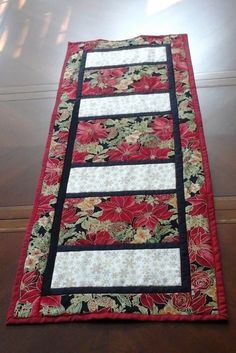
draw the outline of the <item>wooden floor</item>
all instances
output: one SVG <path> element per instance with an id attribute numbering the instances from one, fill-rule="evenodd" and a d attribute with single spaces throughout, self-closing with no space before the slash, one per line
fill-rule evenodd
<path id="1" fill-rule="evenodd" d="M 235 20 L 236 6 L 235 0 L 167 0 L 163 1 L 153 0 L 62 0 L 58 1 L 0 0 L 0 69 L 0 160 L 1 164 L 0 185 L 0 239 L 2 240 L 0 250 L 1 270 L 0 313 L 0 353 L 43 353 L 63 352 L 144 353 L 171 352 L 236 353 L 235 330 L 236 319 L 235 252 L 236 214 L 236 162 L 235 158 L 236 144 L 236 50 L 235 44 L 236 30 Z M 60 73 L 68 41 L 77 41 L 101 38 L 114 40 L 128 38 L 143 34 L 168 34 L 171 33 L 188 33 L 190 46 L 202 113 L 212 175 L 217 215 L 218 230 L 223 263 L 223 267 L 229 311 L 229 323 L 145 323 L 107 322 L 15 327 L 5 327 L 4 322 L 23 238 L 23 233 L 30 213 L 39 172 Z"/>

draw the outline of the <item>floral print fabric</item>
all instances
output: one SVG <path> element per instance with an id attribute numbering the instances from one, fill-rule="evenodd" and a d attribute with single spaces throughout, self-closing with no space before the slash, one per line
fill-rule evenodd
<path id="1" fill-rule="evenodd" d="M 67 199 L 65 203 L 62 218 L 60 236 L 60 245 L 94 245 L 127 243 L 136 244 L 166 242 L 179 242 L 176 195 L 172 194 L 170 195 L 148 195 L 97 197 L 92 197 L 71 199 Z"/>
<path id="2" fill-rule="evenodd" d="M 102 40 L 71 44 L 60 88 L 60 100 L 55 121 L 37 209 L 35 214 L 17 297 L 15 297 L 9 320 L 42 322 L 46 318 L 51 321 L 59 317 L 66 320 L 70 316 L 92 314 L 96 316 L 107 317 L 126 313 L 163 320 L 172 317 L 188 317 L 197 319 L 226 317 L 218 292 L 219 286 L 216 268 L 216 256 L 210 224 L 212 217 L 209 208 L 209 191 L 203 168 L 203 157 L 200 139 L 199 125 L 194 107 L 185 43 L 186 38 L 180 35 L 158 37 L 144 36 L 125 41 L 110 42 Z M 52 225 L 62 171 L 73 107 L 73 101 L 76 97 L 78 76 L 83 50 L 103 49 L 145 44 L 170 44 L 171 48 L 175 77 L 182 151 L 184 164 L 184 186 L 186 203 L 185 207 L 191 277 L 191 291 L 183 293 L 136 293 L 122 294 L 108 293 L 104 294 L 82 293 L 67 295 L 41 296 L 43 278 L 49 250 Z M 150 196 L 135 195 L 131 197 L 99 197 L 75 199 L 68 199 L 64 204 L 59 243 L 64 246 L 78 244 L 94 244 L 160 242 L 179 242 L 175 195 L 167 195 L 160 201 L 160 195 Z M 106 119 L 82 122 L 78 124 L 77 136 L 73 154 L 73 162 L 93 162 L 114 160 L 136 160 L 137 155 L 143 159 L 167 159 L 174 156 L 173 129 L 169 116 L 163 116 L 162 120 L 150 115 L 137 119 Z M 111 91 L 114 95 L 123 90 L 136 90 L 147 85 L 149 90 L 164 88 L 167 83 L 165 65 L 161 63 L 156 71 L 137 73 L 134 68 L 122 69 L 118 75 L 108 71 L 103 74 L 101 70 L 88 70 L 83 85 L 84 95 L 92 93 L 96 95 Z M 122 83 L 121 77 L 125 77 L 126 83 Z"/>
<path id="3" fill-rule="evenodd" d="M 167 70 L 167 66 L 163 64 L 164 65 L 139 65 L 116 68 L 86 70 L 84 76 L 84 80 L 82 88 L 82 96 L 92 95 L 113 94 L 125 92 L 126 93 L 135 92 L 154 91 L 162 89 L 168 89 Z"/>
<path id="4" fill-rule="evenodd" d="M 97 119 L 86 121 L 79 121 L 78 126 L 73 155 L 73 163 L 90 162 L 121 161 L 150 160 L 167 159 L 174 156 L 173 123 L 172 119 L 170 115 L 156 116 L 131 118 L 113 119 Z"/>

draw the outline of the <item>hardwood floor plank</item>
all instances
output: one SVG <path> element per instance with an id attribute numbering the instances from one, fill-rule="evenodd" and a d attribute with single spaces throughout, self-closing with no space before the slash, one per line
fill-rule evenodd
<path id="1" fill-rule="evenodd" d="M 8 207 L 0 207 L 0 220 L 17 219 L 28 219 L 30 216 L 32 210 L 32 206 L 12 206 Z"/>
<path id="2" fill-rule="evenodd" d="M 4 233 L 19 232 L 23 232 L 27 229 L 26 228 L 28 221 L 28 219 L 13 219 L 9 220 L 0 220 L 0 233 Z"/>
<path id="3" fill-rule="evenodd" d="M 235 209 L 233 210 L 217 210 L 216 213 L 216 219 L 218 224 L 224 223 L 231 224 L 236 224 L 236 211 Z"/>

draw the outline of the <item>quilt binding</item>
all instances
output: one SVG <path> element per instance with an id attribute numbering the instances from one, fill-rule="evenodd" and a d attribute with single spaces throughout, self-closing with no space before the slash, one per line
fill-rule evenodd
<path id="1" fill-rule="evenodd" d="M 213 194 L 210 169 L 201 115 L 190 53 L 187 34 L 178 34 L 183 40 L 188 70 L 191 93 L 196 122 L 198 127 L 201 150 L 203 162 L 203 167 L 207 191 L 207 201 L 209 228 L 211 236 L 212 248 L 214 259 L 214 263 L 216 282 L 217 299 L 219 314 L 183 315 L 164 314 L 160 315 L 127 313 L 97 313 L 64 315 L 56 317 L 46 317 L 38 316 L 27 318 L 14 318 L 14 311 L 15 305 L 19 295 L 20 285 L 23 273 L 25 260 L 32 228 L 39 204 L 39 199 L 43 182 L 45 169 L 55 122 L 57 115 L 57 109 L 59 104 L 62 91 L 61 87 L 63 81 L 63 77 L 67 62 L 70 56 L 71 46 L 76 43 L 72 42 L 68 42 L 66 55 L 64 61 L 59 82 L 57 93 L 56 100 L 51 118 L 48 135 L 42 162 L 41 170 L 36 190 L 32 213 L 26 231 L 17 270 L 15 282 L 13 286 L 11 299 L 6 319 L 6 324 L 29 324 L 50 323 L 69 322 L 108 319 L 119 319 L 145 321 L 184 321 L 188 322 L 195 321 L 216 321 L 228 319 L 222 271 L 221 258 L 217 236 L 217 232 Z M 151 37 L 161 38 L 164 36 L 152 36 Z M 146 35 L 140 35 L 141 38 Z"/>

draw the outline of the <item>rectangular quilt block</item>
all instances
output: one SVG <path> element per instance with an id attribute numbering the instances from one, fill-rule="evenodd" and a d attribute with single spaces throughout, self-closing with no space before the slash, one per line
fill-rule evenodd
<path id="1" fill-rule="evenodd" d="M 207 155 L 186 35 L 170 35 L 166 36 L 141 36 L 129 40 L 117 41 L 96 40 L 88 42 L 70 43 L 63 68 L 31 220 L 28 226 L 7 321 L 9 323 L 39 323 L 99 319 L 176 320 L 223 320 L 227 318 L 216 229 L 213 200 Z"/>

